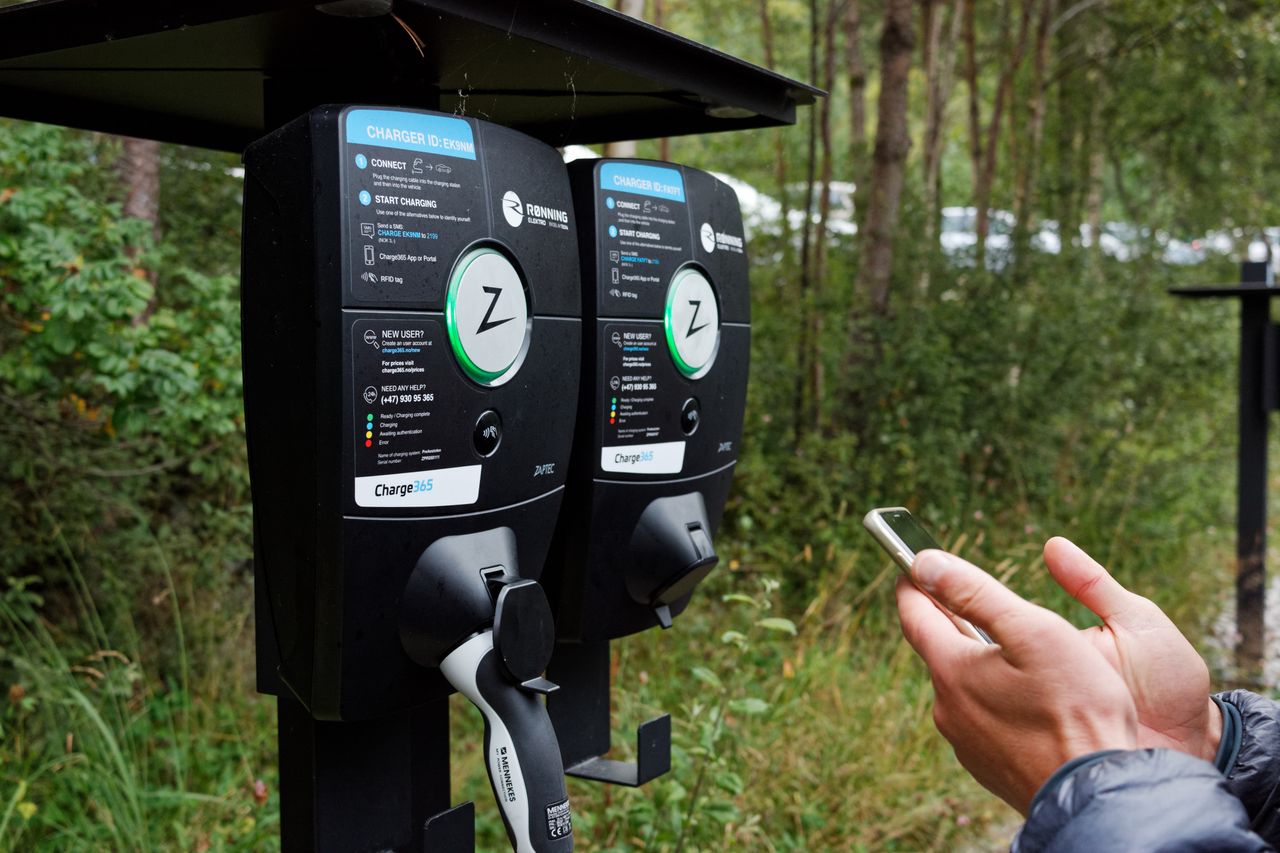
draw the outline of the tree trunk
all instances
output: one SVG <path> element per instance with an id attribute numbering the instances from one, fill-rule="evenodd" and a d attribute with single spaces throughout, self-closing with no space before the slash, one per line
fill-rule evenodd
<path id="1" fill-rule="evenodd" d="M 140 219 L 149 224 L 153 239 L 158 239 L 160 192 L 159 157 L 160 145 L 158 141 L 126 137 L 122 137 L 122 152 L 118 167 L 125 190 L 123 213 L 124 217 Z M 141 254 L 138 246 L 127 248 L 127 254 L 135 263 L 135 275 L 147 278 L 153 286 L 152 294 L 145 308 L 134 319 L 134 325 L 144 324 L 154 312 L 157 304 L 157 293 L 155 289 L 157 279 L 156 270 L 145 271 L 139 266 Z"/>
<path id="2" fill-rule="evenodd" d="M 779 227 L 785 253 L 790 251 L 789 199 L 784 130 L 780 128 L 774 131 L 774 170 L 779 206 Z M 769 11 L 768 0 L 759 0 L 759 11 L 761 23 L 761 34 L 765 65 L 771 70 L 776 70 L 776 64 L 772 21 Z"/>
<path id="3" fill-rule="evenodd" d="M 799 303 L 800 315 L 799 368 L 795 379 L 794 434 L 797 451 L 808 429 L 806 395 L 811 368 L 809 361 L 811 353 L 816 350 L 816 343 L 811 336 L 811 314 L 817 309 L 813 306 L 812 289 L 811 247 L 818 125 L 817 117 L 810 113 L 806 169 L 806 178 L 801 237 Z M 818 0 L 809 0 L 810 24 L 809 67 L 809 79 L 816 83 L 818 76 L 818 52 L 820 28 L 818 10 Z"/>
<path id="4" fill-rule="evenodd" d="M 933 11 L 928 32 L 929 47 L 926 62 L 927 99 L 923 151 L 923 173 L 924 241 L 931 255 L 935 251 L 939 224 L 940 170 L 948 103 L 954 87 L 956 47 L 960 37 L 963 14 L 955 2 Z M 930 286 L 930 265 L 925 262 L 919 282 L 921 292 L 927 294 Z M 950 12 L 948 23 L 943 24 L 943 11 Z"/>
<path id="5" fill-rule="evenodd" d="M 604 147 L 604 156 L 615 158 L 634 158 L 637 153 L 637 142 L 630 140 L 606 143 Z M 644 20 L 645 14 L 645 0 L 616 0 L 616 10 L 637 19 Z"/>
<path id="6" fill-rule="evenodd" d="M 965 74 L 968 91 L 969 132 L 970 150 L 971 186 L 975 192 L 980 179 L 982 156 L 982 136 L 977 66 L 975 12 L 976 0 L 963 0 L 963 36 L 965 44 Z"/>
<path id="7" fill-rule="evenodd" d="M 1082 132 L 1085 122 L 1082 116 L 1082 102 L 1086 97 L 1082 83 L 1082 75 L 1077 72 L 1059 76 L 1056 82 L 1057 154 L 1058 167 L 1055 171 L 1054 204 L 1052 211 L 1054 218 L 1058 221 L 1063 250 L 1079 245 L 1080 233 L 1080 202 L 1079 184 Z M 1074 28 L 1058 31 L 1057 53 L 1060 57 L 1072 48 Z"/>
<path id="8" fill-rule="evenodd" d="M 854 217 L 860 229 L 864 224 L 867 175 L 867 148 L 865 95 L 867 80 L 867 71 L 861 48 L 861 0 L 845 0 L 844 11 L 840 22 L 845 42 L 844 63 L 849 89 L 850 140 L 848 173 L 854 185 Z"/>
<path id="9" fill-rule="evenodd" d="M 877 109 L 877 129 L 870 182 L 866 230 L 864 234 L 859 286 L 869 295 L 873 309 L 882 314 L 887 311 L 893 255 L 893 242 L 903 181 L 904 165 L 910 145 L 907 122 L 908 81 L 915 39 L 911 0 L 886 0 L 882 35 L 880 43 L 881 86 Z"/>
<path id="10" fill-rule="evenodd" d="M 822 297 L 827 274 L 828 235 L 831 204 L 830 186 L 833 174 L 833 156 L 830 120 L 832 107 L 831 98 L 823 98 L 819 105 L 819 139 L 821 146 L 821 174 L 819 182 L 818 221 L 816 225 L 809 319 L 810 327 L 808 338 L 812 352 L 809 358 L 808 390 L 809 412 L 809 428 L 816 432 L 821 431 L 823 390 L 823 365 L 821 350 L 823 308 Z M 822 87 L 829 92 L 834 88 L 836 59 L 835 52 L 835 37 L 839 0 L 828 0 L 823 43 L 823 72 Z"/>
<path id="11" fill-rule="evenodd" d="M 982 167 L 974 195 L 977 262 L 980 268 L 985 262 L 985 246 L 988 233 L 992 187 L 994 182 L 998 158 L 1000 132 L 1005 106 L 1011 96 L 1014 78 L 1023 60 L 1029 35 L 1031 13 L 1034 0 L 1022 0 L 1020 20 L 1017 36 L 1000 75 L 983 148 Z M 1008 32 L 1007 5 L 1001 27 L 1002 34 Z"/>
<path id="12" fill-rule="evenodd" d="M 1032 234 L 1036 231 L 1033 216 L 1043 134 L 1047 88 L 1047 73 L 1051 44 L 1051 23 L 1056 10 L 1055 0 L 1042 0 L 1037 24 L 1033 71 L 1028 102 L 1029 125 L 1024 152 L 1018 163 L 1019 167 L 1015 177 L 1014 201 L 1015 231 L 1014 247 L 1016 268 L 1020 276 L 1025 269 Z"/>
<path id="13" fill-rule="evenodd" d="M 1091 82 L 1090 90 L 1095 93 L 1091 102 L 1084 143 L 1087 152 L 1086 171 L 1084 183 L 1086 189 L 1084 216 L 1091 242 L 1089 249 L 1089 258 L 1092 265 L 1097 266 L 1102 256 L 1102 233 L 1103 171 L 1105 160 L 1105 138 L 1102 126 L 1102 104 L 1100 75 L 1095 72 L 1086 76 Z"/>

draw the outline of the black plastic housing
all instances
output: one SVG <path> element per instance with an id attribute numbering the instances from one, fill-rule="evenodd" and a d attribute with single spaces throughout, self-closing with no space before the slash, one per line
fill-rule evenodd
<path id="1" fill-rule="evenodd" d="M 560 642 L 605 641 L 665 624 L 687 606 L 694 587 L 716 562 L 710 543 L 723 512 L 736 462 L 746 399 L 750 348 L 750 296 L 741 211 L 733 189 L 706 172 L 668 163 L 605 159 L 575 161 L 569 168 L 580 235 L 584 331 L 580 399 L 571 473 L 547 576 L 541 581 L 550 593 Z M 719 344 L 709 368 L 693 379 L 679 369 L 664 336 L 666 301 L 674 276 L 692 268 L 713 284 L 719 311 Z M 678 450 L 680 464 L 653 466 L 664 470 L 605 470 L 605 463 L 637 457 L 628 447 Z M 690 435 L 682 418 L 688 401 L 697 400 L 698 419 Z M 660 464 L 662 451 L 651 451 Z"/>
<path id="2" fill-rule="evenodd" d="M 577 235 L 565 169 L 556 150 L 510 129 L 467 118 L 391 108 L 319 107 L 251 145 L 245 156 L 243 284 L 243 351 L 247 428 L 254 511 L 259 690 L 296 696 L 316 719 L 367 719 L 452 693 L 444 678 L 411 662 L 397 635 L 405 586 L 420 556 L 438 538 L 505 527 L 514 533 L 520 570 L 535 580 L 541 571 L 561 501 L 575 418 L 581 332 Z M 452 353 L 445 320 L 447 286 L 456 259 L 480 246 L 499 252 L 515 266 L 526 295 L 529 319 L 524 358 L 503 384 L 491 387 L 472 379 Z M 356 109 L 397 114 L 448 128 L 442 148 L 409 151 L 344 134 L 347 117 Z M 437 500 L 435 505 L 392 505 L 392 498 L 369 499 L 385 474 L 415 496 L 404 500 Z M 499 414 L 500 438 L 480 451 L 479 417 L 490 410 Z M 522 212 L 519 222 L 503 214 L 504 195 L 515 195 Z M 423 496 L 434 485 L 446 495 Z M 456 472 L 437 480 L 433 470 Z"/>

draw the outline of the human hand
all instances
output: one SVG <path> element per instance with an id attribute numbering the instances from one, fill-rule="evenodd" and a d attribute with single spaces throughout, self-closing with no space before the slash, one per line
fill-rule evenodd
<path id="1" fill-rule="evenodd" d="M 1124 679 L 1138 711 L 1138 746 L 1174 748 L 1213 762 L 1222 732 L 1221 713 L 1210 697 L 1210 672 L 1200 656 L 1157 605 L 1143 597 L 1128 591 L 1084 551 L 1065 538 L 1055 536 L 1044 545 L 1044 557 L 1052 577 L 1067 592 L 1101 618 L 1104 624 L 1081 632 Z"/>
<path id="2" fill-rule="evenodd" d="M 949 617 L 905 578 L 898 578 L 897 598 L 904 636 L 929 667 L 935 690 L 934 720 L 939 730 L 952 745 L 960 762 L 980 783 L 1025 815 L 1036 792 L 1059 766 L 1074 757 L 1104 749 L 1133 749 L 1137 744 L 1137 713 L 1127 686 L 1093 642 L 1056 614 L 1022 599 L 985 572 L 947 553 L 930 549 L 917 555 L 911 572 L 917 583 L 942 606 L 986 630 L 999 645 L 989 646 L 963 635 Z"/>

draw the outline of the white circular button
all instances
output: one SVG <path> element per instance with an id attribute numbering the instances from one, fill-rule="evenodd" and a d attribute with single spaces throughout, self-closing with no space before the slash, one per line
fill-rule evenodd
<path id="1" fill-rule="evenodd" d="M 709 370 L 718 350 L 720 331 L 719 309 L 715 289 L 705 275 L 696 269 L 687 268 L 677 272 L 668 291 L 664 320 L 668 345 L 674 361 L 682 373 L 689 378 L 700 378 Z"/>
<path id="2" fill-rule="evenodd" d="M 464 372 L 477 383 L 489 385 L 502 384 L 516 368 L 526 348 L 529 313 L 527 298 L 520 277 L 511 262 L 502 254 L 492 248 L 478 248 L 464 255 L 455 266 L 447 294 L 446 323 L 452 350 Z"/>

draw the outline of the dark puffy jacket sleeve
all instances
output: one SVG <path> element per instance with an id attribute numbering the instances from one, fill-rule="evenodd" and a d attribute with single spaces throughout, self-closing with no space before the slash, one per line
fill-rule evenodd
<path id="1" fill-rule="evenodd" d="M 1103 752 L 1072 761 L 1054 774 L 1033 800 L 1027 821 L 1013 844 L 1014 853 L 1085 851 L 1091 853 L 1141 851 L 1213 851 L 1217 853 L 1250 853 L 1274 849 L 1250 829 L 1250 820 L 1240 799 L 1232 793 L 1224 776 L 1211 763 L 1170 749 Z"/>
<path id="2" fill-rule="evenodd" d="M 1274 702 L 1244 690 L 1235 690 L 1215 696 L 1224 711 L 1224 741 L 1219 753 L 1219 767 L 1225 775 L 1229 789 L 1242 803 L 1250 819 L 1252 829 L 1274 845 L 1280 844 L 1280 707 Z M 1239 718 L 1230 720 L 1232 710 Z"/>

